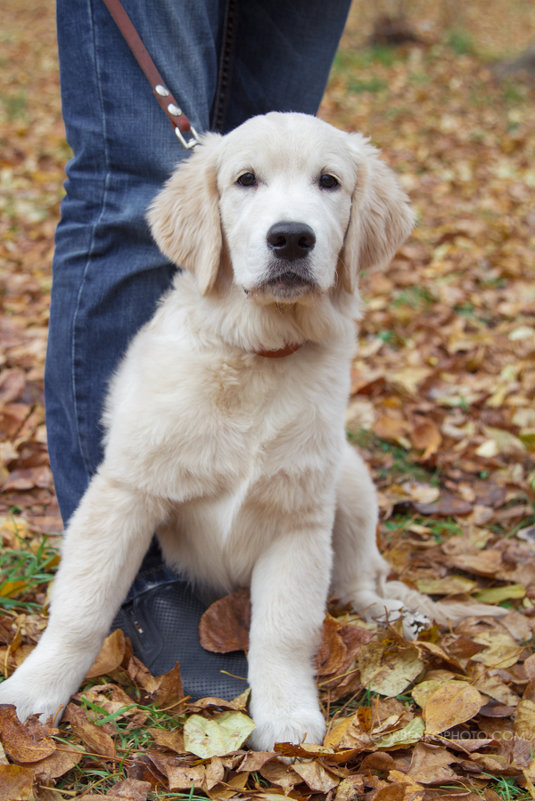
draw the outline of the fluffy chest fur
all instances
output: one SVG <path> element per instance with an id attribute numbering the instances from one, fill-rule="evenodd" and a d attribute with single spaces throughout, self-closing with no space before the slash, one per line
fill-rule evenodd
<path id="1" fill-rule="evenodd" d="M 209 304 L 200 300 L 189 276 L 180 276 L 174 289 L 164 301 L 156 317 L 138 335 L 113 384 L 105 418 L 109 430 L 105 470 L 117 480 L 128 474 L 128 481 L 145 493 L 169 501 L 169 517 L 158 533 L 169 562 L 206 583 L 222 590 L 247 583 L 259 550 L 282 529 L 282 522 L 292 515 L 297 522 L 312 513 L 330 514 L 334 504 L 334 488 L 344 440 L 343 415 L 349 388 L 349 358 L 353 348 L 354 328 L 349 316 L 342 327 L 337 314 L 337 327 L 327 344 L 307 340 L 297 352 L 281 359 L 267 359 L 226 340 Z M 248 299 L 240 298 L 242 321 L 247 315 Z M 315 309 L 316 324 L 326 324 Z M 304 323 L 294 318 L 293 325 L 302 327 Z"/>

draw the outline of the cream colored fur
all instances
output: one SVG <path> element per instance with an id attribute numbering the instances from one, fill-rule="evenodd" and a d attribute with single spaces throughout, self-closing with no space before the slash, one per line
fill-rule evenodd
<path id="1" fill-rule="evenodd" d="M 53 589 L 49 625 L 36 649 L 10 679 L 0 686 L 0 703 L 15 703 L 21 720 L 35 712 L 56 717 L 83 680 L 132 581 L 156 529 L 167 561 L 199 584 L 221 592 L 250 584 L 252 597 L 249 673 L 252 715 L 257 727 L 251 739 L 254 748 L 271 749 L 275 741 L 321 741 L 325 726 L 318 702 L 312 666 L 329 592 L 333 592 L 368 618 L 397 614 L 404 604 L 447 617 L 447 613 L 399 583 L 387 583 L 388 566 L 376 548 L 377 507 L 373 484 L 359 456 L 345 441 L 343 425 L 359 305 L 356 283 L 359 269 L 386 263 L 411 230 L 413 219 L 406 197 L 390 171 L 363 137 L 344 133 L 310 116 L 276 113 L 253 119 L 225 137 L 209 134 L 187 162 L 180 166 L 152 205 L 149 218 L 158 245 L 171 260 L 184 267 L 152 319 L 136 336 L 112 383 L 104 418 L 107 430 L 105 456 L 66 532 L 61 563 Z M 269 228 L 280 221 L 306 222 L 317 239 L 304 263 L 311 283 L 295 288 L 267 282 L 278 263 L 265 242 Z M 293 355 L 267 359 L 254 351 L 281 348 L 291 343 L 302 345 Z M 329 173 L 340 182 L 336 188 L 322 188 L 319 177 Z M 236 180 L 246 172 L 256 175 L 256 186 L 241 186 Z"/>

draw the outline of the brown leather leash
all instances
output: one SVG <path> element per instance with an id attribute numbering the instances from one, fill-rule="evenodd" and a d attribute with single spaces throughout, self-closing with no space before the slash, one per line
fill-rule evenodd
<path id="1" fill-rule="evenodd" d="M 176 101 L 163 79 L 124 8 L 119 0 L 103 0 L 107 8 L 122 34 L 137 62 L 150 84 L 157 101 L 171 123 L 177 137 L 184 148 L 191 149 L 199 143 L 199 136 L 187 117 Z"/>
<path id="2" fill-rule="evenodd" d="M 150 84 L 157 101 L 171 123 L 177 137 L 184 148 L 192 150 L 199 142 L 199 136 L 187 117 L 179 106 L 163 79 L 124 8 L 120 0 L 103 0 L 103 1 L 123 36 L 137 62 Z M 302 345 L 292 343 L 280 349 L 274 350 L 266 350 L 260 349 L 253 352 L 257 355 L 267 358 L 281 358 L 291 355 L 299 349 Z"/>

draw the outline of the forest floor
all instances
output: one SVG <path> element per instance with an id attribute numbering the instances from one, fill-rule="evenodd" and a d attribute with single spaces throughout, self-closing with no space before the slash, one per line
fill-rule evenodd
<path id="1" fill-rule="evenodd" d="M 498 620 L 471 618 L 450 631 L 428 628 L 416 642 L 407 642 L 395 624 L 380 630 L 332 604 L 318 663 L 318 683 L 329 730 L 323 746 L 280 747 L 294 762 L 281 762 L 275 754 L 255 754 L 243 746 L 249 725 L 245 696 L 228 705 L 209 698 L 194 704 L 181 697 L 177 672 L 155 679 L 134 659 L 124 637 L 113 635 L 57 730 L 34 722 L 23 728 L 7 707 L 0 714 L 0 801 L 78 799 L 258 799 L 412 801 L 535 798 L 535 85 L 526 75 L 497 80 L 491 66 L 496 59 L 513 56 L 535 41 L 535 7 L 524 0 L 462 3 L 407 2 L 410 28 L 419 40 L 395 47 L 369 43 L 378 4 L 364 1 L 353 9 L 320 114 L 334 125 L 368 134 L 397 173 L 417 212 L 417 226 L 388 269 L 361 276 L 365 304 L 347 419 L 348 435 L 365 456 L 379 488 L 381 547 L 397 576 L 436 598 L 475 600 L 500 605 L 509 612 Z M 47 584 L 57 564 L 61 528 L 48 461 L 43 406 L 43 377 L 53 245 L 68 149 L 61 119 L 53 5 L 42 0 L 29 4 L 6 0 L 2 35 L 0 118 L 0 539 L 0 658 L 4 675 L 9 675 L 34 646 L 44 627 Z M 222 630 L 216 610 L 211 631 Z"/>

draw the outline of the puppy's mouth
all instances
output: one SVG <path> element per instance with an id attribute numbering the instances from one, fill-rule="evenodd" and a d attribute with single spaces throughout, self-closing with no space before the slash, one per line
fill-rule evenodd
<path id="1" fill-rule="evenodd" d="M 301 296 L 317 290 L 317 285 L 312 277 L 310 269 L 305 260 L 292 262 L 292 269 L 288 269 L 288 261 L 281 265 L 276 262 L 270 264 L 268 270 L 268 276 L 256 289 L 257 292 L 271 295 L 275 298 L 281 300 L 292 300 Z"/>

